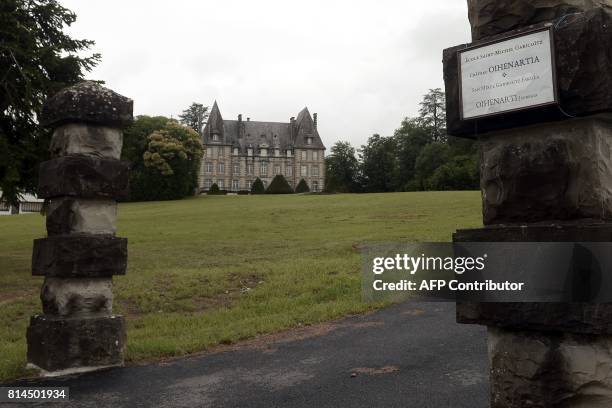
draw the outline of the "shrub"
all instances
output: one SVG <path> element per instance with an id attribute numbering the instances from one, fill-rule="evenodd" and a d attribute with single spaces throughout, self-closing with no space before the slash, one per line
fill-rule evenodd
<path id="1" fill-rule="evenodd" d="M 221 190 L 215 182 L 210 188 L 207 193 L 209 195 L 227 195 L 227 190 Z"/>
<path id="2" fill-rule="evenodd" d="M 434 174 L 426 180 L 426 187 L 431 190 L 473 190 L 479 188 L 479 165 L 477 156 L 464 155 L 455 157 L 435 170 Z"/>
<path id="3" fill-rule="evenodd" d="M 215 182 L 209 189 L 207 193 L 209 195 L 218 195 L 220 194 L 220 190 L 217 184 Z"/>
<path id="4" fill-rule="evenodd" d="M 276 175 L 268 187 L 266 191 L 267 194 L 292 194 L 293 190 L 283 175 Z"/>
<path id="5" fill-rule="evenodd" d="M 298 193 L 305 193 L 310 192 L 310 189 L 307 183 L 304 179 L 301 179 L 297 186 L 296 187 L 295 192 Z"/>
<path id="6" fill-rule="evenodd" d="M 250 193 L 250 191 L 248 190 L 240 190 L 236 193 L 239 195 L 249 195 Z"/>
<path id="7" fill-rule="evenodd" d="M 141 116 L 129 127 L 124 132 L 125 143 L 122 158 L 131 162 L 130 181 L 130 200 L 137 201 L 172 200 L 194 195 L 197 189 L 197 178 L 202 152 L 200 137 L 193 129 L 180 125 L 175 121 L 162 117 L 153 117 Z"/>
<path id="8" fill-rule="evenodd" d="M 251 194 L 264 194 L 265 192 L 265 188 L 262 181 L 261 182 L 260 178 L 257 178 L 253 183 L 251 189 Z"/>

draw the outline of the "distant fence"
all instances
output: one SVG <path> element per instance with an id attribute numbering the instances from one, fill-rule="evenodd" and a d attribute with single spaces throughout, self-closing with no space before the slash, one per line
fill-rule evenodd
<path id="1" fill-rule="evenodd" d="M 24 201 L 20 202 L 18 207 L 12 207 L 6 202 L 0 202 L 0 215 L 22 214 L 31 213 L 40 213 L 43 207 L 44 202 L 41 200 L 35 199 L 32 201 Z"/>

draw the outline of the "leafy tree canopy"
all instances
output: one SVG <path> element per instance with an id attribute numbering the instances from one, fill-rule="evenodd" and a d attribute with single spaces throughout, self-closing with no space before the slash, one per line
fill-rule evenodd
<path id="1" fill-rule="evenodd" d="M 131 173 L 131 199 L 135 201 L 166 200 L 183 198 L 194 194 L 197 188 L 197 179 L 203 150 L 199 135 L 193 130 L 173 120 L 161 117 L 155 117 L 141 116 L 136 119 L 133 125 L 126 129 L 126 133 L 129 137 L 130 150 L 126 153 L 133 162 Z M 154 129 L 150 134 L 146 134 L 150 129 Z"/>
<path id="2" fill-rule="evenodd" d="M 77 83 L 83 79 L 84 72 L 90 71 L 100 60 L 100 54 L 83 55 L 95 42 L 75 39 L 64 33 L 64 29 L 76 21 L 76 15 L 53 0 L 3 0 L 0 4 L 0 187 L 3 199 L 16 205 L 21 193 L 36 191 L 38 164 L 48 157 L 49 131 L 41 128 L 37 120 L 45 100 L 65 87 Z"/>
<path id="3" fill-rule="evenodd" d="M 368 143 L 361 148 L 360 153 L 362 165 L 363 181 L 363 186 L 366 192 L 375 192 L 396 191 L 398 187 L 399 177 L 399 166 L 396 156 L 397 148 L 397 144 L 395 139 L 391 137 L 383 137 L 376 134 L 368 139 Z"/>
<path id="4" fill-rule="evenodd" d="M 194 102 L 179 115 L 179 122 L 191 128 L 195 131 L 201 136 L 207 119 L 209 115 L 209 108 L 199 103 Z"/>
<path id="5" fill-rule="evenodd" d="M 421 127 L 427 131 L 431 137 L 432 141 L 446 141 L 446 101 L 444 92 L 439 88 L 435 89 L 430 89 L 428 93 L 424 96 L 422 101 L 420 104 L 419 116 L 418 120 Z"/>
<path id="6" fill-rule="evenodd" d="M 330 192 L 356 192 L 360 191 L 359 180 L 360 172 L 360 168 L 356 153 L 355 148 L 351 146 L 349 142 L 338 141 L 332 146 L 330 154 L 325 159 L 326 170 L 325 191 Z"/>

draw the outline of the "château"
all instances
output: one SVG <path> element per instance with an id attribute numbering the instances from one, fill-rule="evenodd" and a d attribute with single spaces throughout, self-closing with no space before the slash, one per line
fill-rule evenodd
<path id="1" fill-rule="evenodd" d="M 325 147 L 317 130 L 317 114 L 311 115 L 306 107 L 295 117 L 290 118 L 289 122 L 269 122 L 253 121 L 248 118 L 244 121 L 241 114 L 236 120 L 224 120 L 215 101 L 203 133 L 204 155 L 199 180 L 200 192 L 206 192 L 215 182 L 221 190 L 232 192 L 250 190 L 255 178 L 260 178 L 266 188 L 276 175 L 282 174 L 294 189 L 303 178 L 313 192 L 321 191 L 324 187 L 325 173 L 324 161 Z"/>

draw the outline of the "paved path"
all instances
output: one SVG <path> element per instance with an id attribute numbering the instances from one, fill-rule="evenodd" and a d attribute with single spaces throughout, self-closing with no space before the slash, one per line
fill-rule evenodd
<path id="1" fill-rule="evenodd" d="M 223 347 L 210 353 L 155 364 L 139 365 L 53 380 L 24 381 L 13 385 L 70 386 L 71 401 L 63 406 L 76 407 L 344 407 L 476 408 L 488 406 L 488 391 L 485 331 L 482 327 L 456 325 L 454 303 L 406 303 L 364 316 L 357 316 L 334 322 L 300 329 L 278 335 L 266 336 L 234 346 Z"/>

